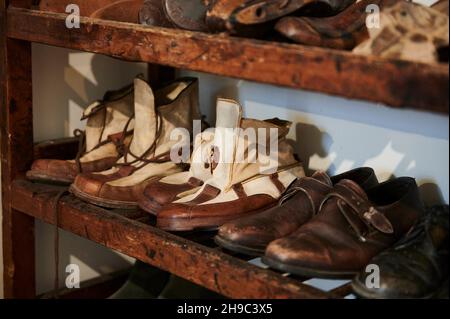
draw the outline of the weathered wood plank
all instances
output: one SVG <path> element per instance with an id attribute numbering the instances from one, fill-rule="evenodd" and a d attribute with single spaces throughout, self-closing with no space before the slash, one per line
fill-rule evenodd
<path id="1" fill-rule="evenodd" d="M 355 55 L 349 52 L 281 43 L 276 43 L 178 30 L 142 26 L 126 23 L 81 17 L 80 29 L 66 29 L 65 24 L 66 14 L 61 14 L 13 8 L 8 8 L 8 36 L 35 42 L 108 55 L 131 61 L 140 61 L 205 72 L 278 85 L 322 92 L 352 98 L 379 102 L 395 107 L 411 107 L 436 112 L 448 113 L 449 98 L 447 92 L 449 73 L 448 66 L 439 64 L 431 65 Z"/>
<path id="2" fill-rule="evenodd" d="M 81 236 L 160 268 L 217 292 L 228 297 L 239 298 L 318 298 L 329 297 L 326 293 L 295 280 L 281 276 L 269 270 L 264 270 L 218 251 L 201 245 L 139 222 L 131 220 L 107 210 L 87 204 L 71 195 L 67 195 L 60 200 L 59 215 L 60 227 Z M 40 219 L 48 223 L 54 223 L 53 199 L 59 188 L 40 184 L 36 184 L 23 180 L 15 180 L 13 188 L 13 207 L 25 213 Z"/>
<path id="3" fill-rule="evenodd" d="M 0 86 L 1 102 L 0 122 L 1 138 L 2 194 L 2 213 L 4 280 L 4 297 L 9 298 L 35 298 L 35 275 L 34 219 L 13 209 L 10 204 L 11 194 L 11 181 L 25 171 L 31 163 L 33 156 L 32 98 L 31 79 L 31 46 L 28 42 L 6 38 L 6 11 L 7 1 L 0 1 L 0 68 L 1 82 Z M 12 0 L 12 5 L 28 7 L 31 1 L 21 0 Z"/>

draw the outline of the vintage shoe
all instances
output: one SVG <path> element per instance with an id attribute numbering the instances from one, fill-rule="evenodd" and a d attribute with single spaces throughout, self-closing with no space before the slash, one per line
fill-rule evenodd
<path id="1" fill-rule="evenodd" d="M 195 192 L 208 180 L 213 177 L 213 175 L 208 159 L 214 139 L 214 134 L 213 130 L 207 130 L 196 136 L 189 171 L 181 172 L 173 175 L 167 176 L 148 185 L 145 189 L 142 196 L 139 201 L 140 208 L 156 216 L 163 206 Z M 217 102 L 217 112 L 216 127 L 225 127 L 234 126 L 233 122 L 229 123 L 231 118 L 226 117 L 229 100 L 219 98 Z M 250 128 L 256 124 L 261 123 L 258 121 L 242 118 L 240 126 L 243 130 Z M 258 129 L 256 126 L 252 128 Z"/>
<path id="2" fill-rule="evenodd" d="M 354 53 L 366 55 L 374 55 L 386 58 L 407 60 L 426 63 L 436 63 L 439 59 L 438 49 L 449 46 L 449 19 L 448 15 L 427 7 L 404 1 L 399 1 L 396 5 L 383 9 L 380 14 L 380 28 L 369 28 L 369 39 L 363 42 L 353 49 Z"/>
<path id="3" fill-rule="evenodd" d="M 182 0 L 144 0 L 144 3 L 139 13 L 139 22 L 144 25 L 165 27 L 170 28 L 177 28 L 195 31 L 208 31 L 205 19 L 209 0 L 192 0 L 188 1 Z"/>
<path id="4" fill-rule="evenodd" d="M 165 0 L 144 0 L 143 6 L 139 12 L 139 23 L 143 25 L 164 27 L 169 28 L 176 28 L 176 25 L 171 21 L 169 19 L 166 13 L 165 6 Z"/>
<path id="5" fill-rule="evenodd" d="M 205 18 L 208 4 L 211 0 L 192 0 L 188 1 L 184 0 L 164 0 L 165 8 L 165 12 L 168 19 L 177 27 L 181 29 L 196 31 L 208 31 Z"/>
<path id="6" fill-rule="evenodd" d="M 302 276 L 309 277 L 339 278 L 353 276 L 369 263 L 371 258 L 392 245 L 407 233 L 422 215 L 423 209 L 417 186 L 413 178 L 401 177 L 382 183 L 370 189 L 366 192 L 356 183 L 350 180 L 342 180 L 336 184 L 333 190 L 324 199 L 317 215 L 289 236 L 274 241 L 269 244 L 262 261 L 273 268 Z"/>
<path id="7" fill-rule="evenodd" d="M 366 8 L 370 5 L 384 6 L 398 0 L 362 0 L 351 5 L 335 16 L 329 17 L 308 17 L 290 16 L 280 19 L 275 26 L 275 30 L 287 38 L 294 42 L 307 45 L 350 50 L 369 37 L 366 25 L 366 19 L 367 17 Z"/>
<path id="8" fill-rule="evenodd" d="M 133 107 L 134 93 L 133 86 L 130 85 L 119 90 L 106 93 L 102 101 L 97 101 L 84 110 L 82 120 L 87 119 L 87 123 L 85 132 L 76 129 L 75 134 L 80 137 L 79 151 L 77 157 L 72 160 L 42 159 L 35 160 L 31 168 L 26 175 L 29 180 L 62 184 L 71 184 L 79 173 L 86 173 L 103 171 L 112 167 L 122 154 L 124 146 L 130 143 L 131 136 L 133 132 L 134 122 L 134 111 Z"/>
<path id="9" fill-rule="evenodd" d="M 323 15 L 330 15 L 338 13 L 356 1 L 354 0 L 249 0 L 245 1 L 241 0 L 220 0 L 211 2 L 206 17 L 206 22 L 211 31 L 228 31 L 232 33 L 239 33 L 240 30 L 257 25 L 259 29 L 262 24 L 272 21 L 303 9 L 307 11 L 314 11 Z"/>
<path id="10" fill-rule="evenodd" d="M 366 284 L 370 272 L 362 271 L 354 278 L 352 285 L 354 292 L 358 295 L 365 298 L 430 298 L 440 289 L 441 285 L 446 283 L 448 290 L 448 274 L 449 214 L 448 205 L 432 207 L 422 218 L 412 231 L 393 247 L 383 252 L 372 259 L 369 263 L 379 267 L 379 288 L 369 288 Z"/>
<path id="11" fill-rule="evenodd" d="M 364 190 L 379 184 L 372 168 L 359 168 L 330 178 L 325 172 L 315 172 L 312 177 L 303 177 L 294 182 L 286 191 L 281 198 L 277 206 L 258 214 L 238 219 L 230 222 L 221 226 L 215 240 L 219 245 L 230 250 L 240 253 L 258 256 L 263 255 L 266 247 L 272 241 L 289 235 L 295 231 L 313 217 L 317 212 L 322 201 L 325 197 L 332 189 L 334 184 L 343 179 L 350 179 L 361 186 Z"/>
<path id="12" fill-rule="evenodd" d="M 218 104 L 219 126 L 215 129 L 213 145 L 210 146 L 208 161 L 204 167 L 211 170 L 212 178 L 205 182 L 197 192 L 183 197 L 170 204 L 164 206 L 157 216 L 157 226 L 166 230 L 177 231 L 184 231 L 196 229 L 208 229 L 215 228 L 230 220 L 259 212 L 275 205 L 279 197 L 290 184 L 298 177 L 304 176 L 303 168 L 293 155 L 293 149 L 286 141 L 285 137 L 289 130 L 290 123 L 276 119 L 263 121 L 249 120 L 249 130 L 235 129 L 240 127 L 242 110 L 239 104 L 230 100 L 221 100 Z M 278 144 L 278 152 L 271 148 L 271 154 L 267 155 L 268 146 L 272 146 Z"/>
<path id="13" fill-rule="evenodd" d="M 136 117 L 133 138 L 123 157 L 117 161 L 113 168 L 104 172 L 78 175 L 70 189 L 76 196 L 91 203 L 106 207 L 119 208 L 136 208 L 138 198 L 148 184 L 156 179 L 182 171 L 184 166 L 171 161 L 171 155 L 172 147 L 182 150 L 184 145 L 178 146 L 178 141 L 170 138 L 175 130 L 184 130 L 192 134 L 193 120 L 201 118 L 198 108 L 198 80 L 191 78 L 186 78 L 175 81 L 154 93 L 145 81 L 139 79 L 135 79 L 135 111 Z"/>

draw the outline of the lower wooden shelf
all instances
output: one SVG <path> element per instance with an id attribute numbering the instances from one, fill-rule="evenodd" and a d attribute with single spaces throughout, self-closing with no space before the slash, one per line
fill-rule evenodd
<path id="1" fill-rule="evenodd" d="M 153 226 L 155 221 L 153 217 L 139 210 L 108 210 L 88 204 L 67 193 L 58 201 L 58 226 L 63 229 L 113 249 L 191 281 L 230 298 L 341 298 L 351 293 L 349 284 L 330 291 L 323 291 L 304 283 L 305 279 L 296 278 L 250 264 L 246 256 L 231 255 L 215 245 L 212 239 L 213 234 L 205 232 L 174 234 L 163 231 Z M 53 225 L 56 219 L 55 200 L 58 193 L 64 191 L 65 187 L 30 182 L 22 179 L 12 182 L 12 207 L 18 211 L 32 216 Z"/>

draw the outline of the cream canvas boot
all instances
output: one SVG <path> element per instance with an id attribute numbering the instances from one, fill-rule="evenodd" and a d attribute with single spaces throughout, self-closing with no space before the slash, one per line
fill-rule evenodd
<path id="1" fill-rule="evenodd" d="M 214 143 L 210 147 L 208 162 L 205 167 L 211 171 L 212 177 L 208 180 L 193 194 L 180 194 L 178 199 L 171 203 L 164 206 L 157 216 L 157 226 L 164 229 L 174 231 L 186 231 L 194 229 L 208 229 L 215 228 L 228 221 L 264 210 L 276 204 L 278 199 L 291 182 L 304 175 L 303 166 L 295 159 L 292 148 L 286 141 L 286 135 L 289 130 L 290 122 L 275 119 L 263 121 L 255 120 L 242 121 L 242 110 L 240 105 L 234 101 L 220 99 L 217 106 L 218 119 L 227 123 L 215 129 Z M 269 145 L 275 145 L 275 152 L 268 152 Z"/>
<path id="2" fill-rule="evenodd" d="M 124 147 L 130 142 L 134 124 L 134 93 L 133 84 L 116 91 L 110 91 L 106 93 L 102 101 L 97 101 L 90 105 L 83 113 L 81 120 L 87 119 L 85 132 L 76 129 L 75 134 L 79 136 L 80 140 L 78 155 L 74 160 L 40 159 L 34 161 L 30 171 L 27 172 L 27 176 L 30 180 L 48 182 L 60 184 L 69 184 L 73 182 L 76 176 L 80 173 L 87 173 L 103 171 L 112 167 L 117 161 L 122 154 Z"/>
<path id="3" fill-rule="evenodd" d="M 154 93 L 148 84 L 140 79 L 135 79 L 135 111 L 136 117 L 133 137 L 129 147 L 126 151 L 124 156 L 117 161 L 113 168 L 103 172 L 91 174 L 80 174 L 75 180 L 70 189 L 75 195 L 87 201 L 100 206 L 118 208 L 136 208 L 138 198 L 148 184 L 156 179 L 182 171 L 184 166 L 171 161 L 170 154 L 172 147 L 176 145 L 177 141 L 171 138 L 171 132 L 182 129 L 192 134 L 193 120 L 201 118 L 198 106 L 198 80 L 191 78 L 184 78 L 176 81 Z"/>

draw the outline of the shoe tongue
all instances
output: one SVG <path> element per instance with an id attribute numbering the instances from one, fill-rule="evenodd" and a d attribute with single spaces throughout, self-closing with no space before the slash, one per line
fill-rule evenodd
<path id="1" fill-rule="evenodd" d="M 214 158 L 214 163 L 212 168 L 214 179 L 214 186 L 220 188 L 221 190 L 225 189 L 230 182 L 231 178 L 231 171 L 236 149 L 237 136 L 238 131 L 234 129 L 240 127 L 242 115 L 242 107 L 235 101 L 224 99 L 218 99 L 217 103 L 215 136 L 212 147 L 211 159 Z"/>
<path id="2" fill-rule="evenodd" d="M 219 98 L 217 101 L 216 112 L 216 128 L 235 128 L 240 126 L 240 124 L 242 113 L 242 109 L 240 105 L 236 102 L 232 100 L 223 99 Z"/>
<path id="3" fill-rule="evenodd" d="M 148 83 L 143 80 L 136 78 L 134 82 L 135 93 L 134 97 L 135 99 L 134 103 L 135 113 L 135 123 L 132 144 L 131 142 L 130 148 L 131 152 L 137 156 L 143 155 L 145 151 L 147 151 L 154 141 L 157 122 L 156 119 L 155 100 L 153 92 Z"/>
<path id="4" fill-rule="evenodd" d="M 333 184 L 329 176 L 325 172 L 321 171 L 317 171 L 310 177 L 317 180 L 331 187 L 333 186 Z"/>
<path id="5" fill-rule="evenodd" d="M 351 189 L 354 192 L 365 199 L 366 200 L 368 200 L 367 194 L 365 192 L 361 187 L 360 185 L 353 181 L 348 179 L 344 179 L 340 181 L 339 181 L 337 185 L 342 185 L 346 187 Z"/>

